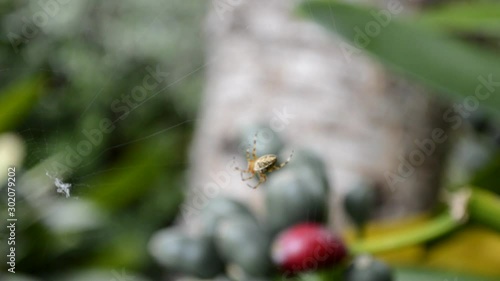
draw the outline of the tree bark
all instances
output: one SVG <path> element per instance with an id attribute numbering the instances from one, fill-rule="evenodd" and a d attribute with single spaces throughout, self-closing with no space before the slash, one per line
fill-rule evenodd
<path id="1" fill-rule="evenodd" d="M 414 142 L 432 138 L 433 129 L 444 128 L 441 107 L 426 94 L 424 89 L 390 72 L 374 59 L 362 54 L 348 56 L 341 47 L 342 40 L 311 22 L 297 18 L 294 14 L 295 3 L 285 0 L 259 1 L 214 1 L 207 19 L 206 40 L 206 84 L 198 122 L 192 147 L 189 187 L 190 191 L 186 204 L 198 209 L 206 202 L 201 197 L 229 196 L 240 199 L 263 216 L 265 212 L 262 189 L 252 190 L 240 179 L 240 175 L 228 167 L 235 155 L 240 155 L 237 141 L 242 128 L 260 123 L 271 124 L 277 115 L 290 114 L 289 118 L 279 130 L 289 149 L 305 147 L 321 155 L 326 166 L 331 186 L 331 223 L 340 228 L 346 222 L 341 203 L 344 194 L 360 181 L 375 181 L 384 196 L 376 215 L 381 218 L 396 218 L 430 209 L 435 201 L 446 148 L 444 144 L 436 144 L 432 153 L 424 154 L 423 164 L 417 159 L 419 148 Z M 216 183 L 220 188 L 212 193 L 210 183 Z M 387 179 L 392 176 L 399 181 L 394 185 Z"/>

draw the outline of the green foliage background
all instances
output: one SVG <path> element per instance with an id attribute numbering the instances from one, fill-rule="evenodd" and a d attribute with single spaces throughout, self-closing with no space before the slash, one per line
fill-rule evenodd
<path id="1" fill-rule="evenodd" d="M 0 275 L 1 280 L 156 280 L 164 275 L 165 270 L 152 261 L 147 248 L 148 241 L 154 231 L 171 225 L 183 199 L 184 173 L 188 160 L 188 148 L 200 101 L 204 69 L 202 27 L 207 3 L 200 1 L 115 0 L 109 1 L 59 1 L 47 11 L 41 6 L 44 2 L 21 0 L 0 3 L 0 131 L 0 135 L 7 132 L 19 135 L 26 148 L 26 156 L 18 167 L 16 250 L 17 264 L 15 277 Z M 498 55 L 500 20 L 498 3 L 487 1 L 444 5 L 392 22 L 362 50 L 383 63 L 392 70 L 420 82 L 445 99 L 462 100 L 475 91 L 478 77 L 492 75 L 494 81 L 500 81 L 500 59 Z M 354 26 L 362 27 L 374 19 L 370 9 L 356 5 L 325 1 L 309 1 L 299 7 L 299 15 L 316 22 L 350 42 L 355 42 Z M 67 149 L 74 149 L 87 138 L 83 132 L 100 128 L 103 120 L 112 120 L 114 127 L 112 133 L 105 134 L 77 166 L 59 174 L 46 170 L 56 163 L 67 163 Z M 112 105 L 130 95 L 135 87 L 143 85 L 152 68 L 169 74 L 153 89 L 148 91 L 148 99 L 134 105 L 128 115 L 122 116 Z M 497 171 L 500 157 L 494 156 L 467 182 L 499 193 Z M 459 275 L 428 272 L 411 269 L 397 269 L 398 280 L 441 280 Z M 498 118 L 500 99 L 497 91 L 482 107 L 494 120 Z M 62 178 L 73 185 L 70 199 L 55 193 L 54 178 Z M 1 186 L 0 216 L 6 217 L 6 187 Z M 46 22 L 39 28 L 32 23 L 40 13 L 45 14 Z M 6 271 L 6 256 L 1 255 L 1 273 Z M 2 254 L 8 251 L 3 239 L 0 248 Z M 498 155 L 498 150 L 491 148 L 491 155 Z M 8 152 L 1 157 L 10 157 Z"/>
<path id="2" fill-rule="evenodd" d="M 112 280 L 124 270 L 157 279 L 162 273 L 147 253 L 147 242 L 154 230 L 171 224 L 182 200 L 183 172 L 187 163 L 187 151 L 199 102 L 203 73 L 203 58 L 201 26 L 207 4 L 202 1 L 101 1 L 62 1 L 47 11 L 36 1 L 4 1 L 0 3 L 0 108 L 0 132 L 14 132 L 22 137 L 27 149 L 23 167 L 17 169 L 18 182 L 29 177 L 40 178 L 48 187 L 38 200 L 31 201 L 26 194 L 32 189 L 18 185 L 17 198 L 17 255 L 16 278 L 25 275 L 38 280 Z M 67 147 L 76 149 L 78 143 L 88 139 L 81 131 L 99 128 L 103 118 L 115 121 L 116 128 L 109 134 L 103 134 L 103 140 L 92 148 L 90 155 L 83 157 L 81 165 L 63 175 L 50 174 L 73 184 L 69 204 L 56 209 L 51 208 L 65 196 L 53 196 L 55 188 L 43 169 L 51 166 L 44 162 L 64 154 Z M 112 109 L 112 103 L 131 93 L 134 87 L 143 85 L 143 80 L 149 73 L 147 67 L 169 73 L 165 80 L 147 94 L 148 100 L 136 107 L 121 121 L 119 112 Z M 71 213 L 71 202 L 75 206 L 84 201 L 84 212 L 67 217 L 70 223 L 57 229 L 46 221 L 48 212 Z M 39 28 L 32 24 L 36 13 L 45 13 L 48 21 Z M 2 189 L 1 215 L 5 217 L 6 189 Z M 1 272 L 6 272 L 5 255 L 1 254 Z M 2 239 L 1 253 L 7 253 L 6 245 Z M 78 231 L 72 230 L 69 224 L 81 226 Z M 84 226 L 87 220 L 94 220 L 95 224 Z M 43 199 L 52 203 L 37 205 Z M 139 275 L 133 280 L 142 280 Z"/>

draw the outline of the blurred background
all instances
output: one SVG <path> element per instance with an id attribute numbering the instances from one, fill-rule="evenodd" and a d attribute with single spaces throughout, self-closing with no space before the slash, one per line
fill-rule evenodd
<path id="1" fill-rule="evenodd" d="M 9 218 L 9 167 L 15 167 L 16 274 L 9 273 L 9 221 L 2 221 L 0 280 L 172 280 L 196 278 L 230 280 L 269 280 L 281 278 L 268 264 L 270 245 L 277 233 L 300 222 L 315 221 L 343 236 L 348 247 L 356 248 L 355 232 L 366 237 L 404 237 L 397 232 L 426 226 L 447 209 L 470 207 L 469 221 L 462 223 L 466 216 L 456 215 L 447 230 L 380 253 L 360 247 L 390 265 L 396 271 L 395 280 L 496 280 L 500 275 L 499 195 L 500 95 L 500 5 L 494 1 L 266 1 L 224 0 L 202 1 L 86 1 L 40 0 L 0 2 L 0 196 L 0 217 Z M 257 155 L 276 154 L 281 164 L 295 151 L 289 165 L 273 174 L 257 189 L 251 189 L 258 181 L 242 181 L 234 165 L 246 169 L 245 152 L 253 143 L 257 139 Z M 225 231 L 241 227 L 225 215 L 237 208 L 257 222 L 261 240 Z M 449 195 L 465 186 L 486 195 L 468 205 L 453 207 Z M 246 259 L 229 253 L 262 248 L 261 264 L 248 266 Z M 191 261 L 177 252 L 190 252 L 193 266 L 176 265 L 173 260 Z M 177 231 L 175 242 L 162 241 L 164 231 Z M 183 235 L 205 242 L 197 246 L 184 244 Z M 347 198 L 369 198 L 356 201 L 355 211 L 346 206 Z M 351 195 L 363 189 L 371 195 Z M 227 221 L 221 231 L 219 217 Z"/>

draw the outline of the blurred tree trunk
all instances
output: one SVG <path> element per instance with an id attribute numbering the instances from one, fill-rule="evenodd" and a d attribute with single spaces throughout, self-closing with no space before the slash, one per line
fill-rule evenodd
<path id="1" fill-rule="evenodd" d="M 441 107 L 418 86 L 388 72 L 381 64 L 362 54 L 347 55 L 340 45 L 342 41 L 313 23 L 297 18 L 293 11 L 295 3 L 286 0 L 264 1 L 219 1 L 215 0 L 207 18 L 206 85 L 191 157 L 190 191 L 187 204 L 205 204 L 200 197 L 209 182 L 226 182 L 226 174 L 230 174 L 229 185 L 223 185 L 215 195 L 236 197 L 247 203 L 258 212 L 264 212 L 262 190 L 251 190 L 240 179 L 240 175 L 226 167 L 239 152 L 235 149 L 242 128 L 254 124 L 270 122 L 279 114 L 285 120 L 280 133 L 289 148 L 307 147 L 322 156 L 327 168 L 331 185 L 332 223 L 341 227 L 345 222 L 341 202 L 343 195 L 358 182 L 368 180 L 376 182 L 384 196 L 377 217 L 390 218 L 400 217 L 429 209 L 436 199 L 445 150 L 444 144 L 437 144 L 433 152 L 425 156 L 423 163 L 414 165 L 408 163 L 408 156 L 419 147 L 414 143 L 431 137 L 433 128 L 443 128 Z"/>

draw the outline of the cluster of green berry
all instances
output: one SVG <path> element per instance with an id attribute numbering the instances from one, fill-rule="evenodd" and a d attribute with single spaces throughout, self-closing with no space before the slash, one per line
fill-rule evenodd
<path id="1" fill-rule="evenodd" d="M 360 256 L 353 259 L 348 248 L 339 236 L 328 229 L 325 225 L 328 213 L 329 185 L 323 163 L 320 158 L 308 151 L 297 151 L 293 161 L 287 167 L 273 175 L 262 189 L 265 194 L 265 218 L 257 218 L 246 206 L 235 200 L 221 197 L 214 199 L 202 210 L 200 220 L 202 232 L 196 237 L 190 237 L 180 230 L 168 229 L 159 232 L 151 240 L 150 251 L 157 260 L 168 268 L 186 275 L 204 279 L 239 280 L 267 280 L 299 278 L 305 274 L 320 276 L 318 280 L 375 281 L 392 281 L 392 271 L 384 264 L 368 256 Z M 349 196 L 345 204 L 346 209 L 357 223 L 361 223 L 368 215 L 365 211 L 366 202 L 371 203 L 372 197 L 370 192 L 364 189 L 359 189 Z"/>

